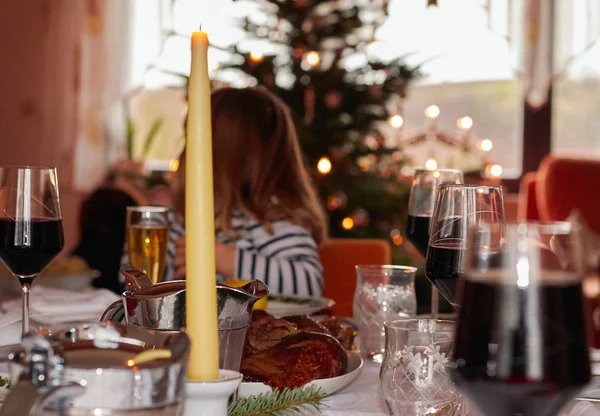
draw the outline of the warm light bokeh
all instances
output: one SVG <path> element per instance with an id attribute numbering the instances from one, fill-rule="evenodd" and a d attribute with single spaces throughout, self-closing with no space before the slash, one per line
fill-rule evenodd
<path id="1" fill-rule="evenodd" d="M 320 174 L 327 174 L 331 171 L 332 167 L 331 161 L 327 157 L 323 157 L 318 161 L 317 168 Z"/>
<path id="2" fill-rule="evenodd" d="M 425 111 L 425 115 L 429 118 L 435 118 L 439 116 L 440 112 L 440 110 L 438 106 L 436 105 L 431 105 L 427 107 Z"/>
<path id="3" fill-rule="evenodd" d="M 392 127 L 396 128 L 400 128 L 403 125 L 404 121 L 401 115 L 394 115 L 389 119 L 389 123 Z"/>
<path id="4" fill-rule="evenodd" d="M 482 139 L 479 144 L 479 148 L 484 151 L 488 152 L 492 150 L 493 148 L 493 144 L 492 140 L 488 139 Z"/>
<path id="5" fill-rule="evenodd" d="M 495 164 L 491 166 L 489 170 L 490 174 L 495 177 L 500 177 L 502 174 L 503 170 L 501 166 L 497 164 Z"/>
<path id="6" fill-rule="evenodd" d="M 473 127 L 473 122 L 472 118 L 468 117 L 462 117 L 457 120 L 457 126 L 462 129 L 467 130 Z"/>
<path id="7" fill-rule="evenodd" d="M 320 61 L 320 56 L 318 52 L 314 51 L 309 51 L 311 52 L 308 52 L 305 58 L 307 63 L 312 67 L 315 67 L 319 65 Z"/>
<path id="8" fill-rule="evenodd" d="M 351 230 L 354 226 L 354 221 L 353 219 L 349 217 L 345 217 L 342 221 L 342 227 L 346 230 Z"/>
<path id="9" fill-rule="evenodd" d="M 249 56 L 251 60 L 255 62 L 259 62 L 263 60 L 264 58 L 264 54 L 259 52 L 251 52 Z"/>
<path id="10" fill-rule="evenodd" d="M 425 163 L 425 168 L 428 170 L 433 171 L 437 169 L 438 167 L 438 162 L 433 158 L 428 158 Z"/>

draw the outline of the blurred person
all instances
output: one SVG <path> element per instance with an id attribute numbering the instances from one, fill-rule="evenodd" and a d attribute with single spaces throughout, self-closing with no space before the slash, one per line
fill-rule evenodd
<path id="1" fill-rule="evenodd" d="M 83 258 L 88 264 L 90 268 L 100 272 L 100 276 L 93 281 L 93 286 L 99 288 L 106 288 L 118 294 L 123 293 L 123 286 L 119 279 L 119 271 L 122 253 L 122 248 L 125 242 L 126 228 L 126 207 L 139 205 L 139 201 L 127 191 L 114 186 L 101 186 L 89 195 L 82 204 L 79 217 L 80 239 L 78 245 L 70 254 Z"/>
<path id="2" fill-rule="evenodd" d="M 268 285 L 272 293 L 321 295 L 323 284 L 322 268 L 317 249 L 326 237 L 326 227 L 323 213 L 303 162 L 295 129 L 288 107 L 278 98 L 263 88 L 248 88 L 244 89 L 224 88 L 212 93 L 213 164 L 216 223 L 216 258 L 217 280 L 221 282 L 232 279 L 260 279 Z M 172 221 L 168 250 L 165 280 L 185 278 L 185 245 L 183 217 L 194 213 L 185 213 L 185 150 L 180 159 L 179 169 L 173 184 L 173 204 L 179 220 Z"/>

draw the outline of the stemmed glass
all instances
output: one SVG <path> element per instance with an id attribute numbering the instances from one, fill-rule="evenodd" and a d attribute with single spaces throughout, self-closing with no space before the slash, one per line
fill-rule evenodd
<path id="1" fill-rule="evenodd" d="M 436 170 L 416 169 L 413 178 L 409 200 L 406 233 L 407 238 L 424 257 L 426 258 L 429 241 L 430 223 L 434 208 L 437 188 L 439 184 L 462 184 L 464 180 L 462 171 L 455 169 L 440 169 Z M 431 295 L 431 311 L 433 319 L 438 317 L 439 297 L 438 291 L 433 285 Z"/>
<path id="2" fill-rule="evenodd" d="M 29 332 L 29 292 L 34 279 L 56 256 L 64 247 L 64 240 L 60 209 L 57 173 L 55 168 L 24 167 L 0 167 L 0 258 L 7 267 L 18 279 L 22 288 L 22 334 Z"/>
<path id="3" fill-rule="evenodd" d="M 451 375 L 463 392 L 488 416 L 550 416 L 558 414 L 562 407 L 590 381 L 590 363 L 583 303 L 582 280 L 584 273 L 584 260 L 582 243 L 577 225 L 568 223 L 521 223 L 506 226 L 505 230 L 486 224 L 473 231 L 466 257 L 465 273 L 461 278 L 461 304 L 456 332 Z"/>
<path id="4" fill-rule="evenodd" d="M 484 221 L 491 224 L 501 230 L 504 225 L 504 210 L 502 188 L 498 186 L 487 186 L 444 184 L 439 186 L 430 229 L 431 234 L 429 241 L 425 271 L 426 276 L 447 300 L 457 309 L 458 305 L 456 298 L 456 285 L 459 275 L 463 269 L 463 260 L 469 229 Z"/>

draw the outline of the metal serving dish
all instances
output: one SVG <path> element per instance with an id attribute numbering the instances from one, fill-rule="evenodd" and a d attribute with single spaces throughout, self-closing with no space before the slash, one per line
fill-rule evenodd
<path id="1" fill-rule="evenodd" d="M 29 334 L 24 337 L 20 348 L 9 356 L 12 387 L 0 412 L 0 416 L 39 415 L 142 415 L 146 414 L 177 415 L 182 407 L 185 389 L 186 371 L 190 342 L 186 333 L 174 331 L 155 331 L 129 325 L 102 323 L 93 323 L 64 329 L 53 333 L 43 332 Z M 171 356 L 144 361 L 138 354 L 151 350 L 163 350 L 163 354 Z"/>

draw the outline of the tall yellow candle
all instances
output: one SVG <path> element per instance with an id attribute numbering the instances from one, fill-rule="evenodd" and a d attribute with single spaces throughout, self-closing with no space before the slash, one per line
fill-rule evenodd
<path id="1" fill-rule="evenodd" d="M 207 60 L 208 40 L 205 32 L 194 32 L 191 41 L 191 68 L 188 89 L 188 108 L 186 154 L 186 207 L 186 331 L 192 340 L 188 372 L 188 379 L 194 381 L 217 380 L 218 376 L 219 358 L 216 283 L 214 206 L 213 183 L 210 85 Z"/>

